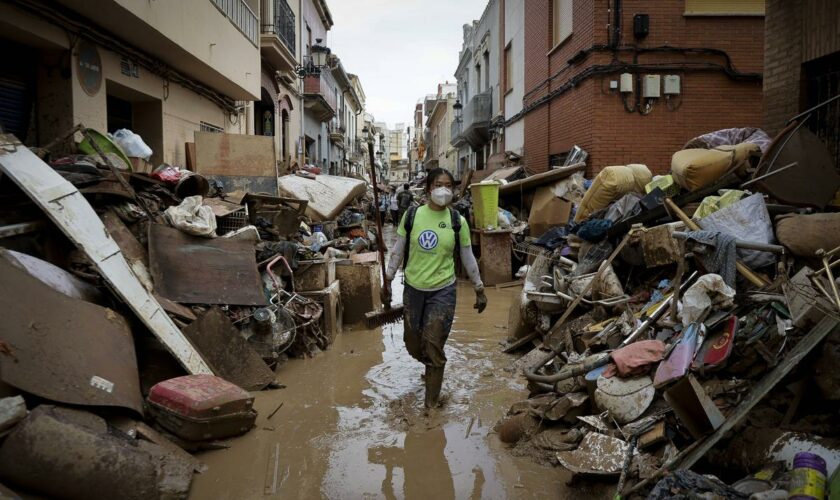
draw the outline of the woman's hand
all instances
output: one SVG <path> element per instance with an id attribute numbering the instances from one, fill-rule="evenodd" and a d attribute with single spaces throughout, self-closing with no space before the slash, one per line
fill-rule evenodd
<path id="1" fill-rule="evenodd" d="M 484 287 L 475 290 L 476 296 L 476 301 L 474 305 L 474 309 L 477 309 L 478 313 L 482 313 L 485 309 L 487 305 L 487 298 L 484 292 Z"/>
<path id="2" fill-rule="evenodd" d="M 391 285 L 392 279 L 386 277 L 382 287 L 380 291 L 380 297 L 384 308 L 389 308 L 392 300 Z"/>

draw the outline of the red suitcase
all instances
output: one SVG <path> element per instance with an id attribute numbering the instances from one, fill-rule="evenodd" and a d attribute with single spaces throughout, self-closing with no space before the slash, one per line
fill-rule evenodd
<path id="1" fill-rule="evenodd" d="M 242 434 L 253 428 L 257 413 L 252 407 L 254 399 L 247 391 L 221 378 L 210 375 L 188 375 L 167 380 L 159 383 L 151 388 L 148 398 L 148 403 L 159 424 L 164 428 L 184 440 L 193 441 L 220 439 Z"/>

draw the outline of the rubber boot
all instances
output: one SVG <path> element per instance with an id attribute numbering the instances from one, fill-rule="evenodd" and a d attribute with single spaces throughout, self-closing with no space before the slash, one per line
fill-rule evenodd
<path id="1" fill-rule="evenodd" d="M 425 384 L 425 407 L 430 409 L 437 407 L 442 386 L 443 381 L 444 367 L 434 367 L 426 365 Z"/>

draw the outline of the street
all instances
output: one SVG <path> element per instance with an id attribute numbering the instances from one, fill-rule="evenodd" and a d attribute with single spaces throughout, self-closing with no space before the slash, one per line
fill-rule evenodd
<path id="1" fill-rule="evenodd" d="M 537 465 L 530 457 L 513 457 L 494 433 L 493 426 L 525 393 L 524 378 L 508 376 L 504 370 L 516 359 L 502 353 L 499 343 L 505 339 L 509 299 L 520 288 L 488 289 L 489 308 L 480 316 L 472 309 L 474 297 L 469 285 L 460 285 L 456 318 L 446 349 L 448 361 L 444 384 L 445 406 L 427 418 L 423 413 L 422 366 L 407 355 L 402 340 L 401 323 L 374 330 L 344 330 L 329 350 L 311 359 L 293 359 L 279 370 L 279 381 L 289 386 L 282 390 L 256 392 L 255 408 L 260 412 L 255 431 L 231 441 L 231 448 L 197 455 L 210 469 L 195 476 L 191 499 L 257 498 L 265 494 L 277 498 L 547 498 L 568 497 L 563 486 L 569 474 L 561 469 Z M 385 227 L 386 242 L 393 240 L 393 227 Z M 396 278 L 394 296 L 400 298 L 402 285 Z M 268 420 L 268 416 L 282 403 L 282 407 Z M 279 445 L 279 463 L 274 461 Z"/>

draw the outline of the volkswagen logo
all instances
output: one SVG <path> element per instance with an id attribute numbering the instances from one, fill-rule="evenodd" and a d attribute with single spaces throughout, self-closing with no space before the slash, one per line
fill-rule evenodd
<path id="1" fill-rule="evenodd" d="M 438 239 L 437 235 L 434 231 L 430 230 L 426 230 L 421 233 L 418 238 L 418 242 L 421 248 L 428 250 L 434 249 L 438 243 Z"/>

